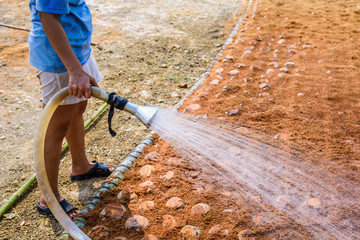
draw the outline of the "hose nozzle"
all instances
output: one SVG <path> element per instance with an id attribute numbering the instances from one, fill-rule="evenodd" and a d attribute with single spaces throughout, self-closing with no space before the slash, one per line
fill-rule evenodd
<path id="1" fill-rule="evenodd" d="M 110 93 L 102 89 L 95 87 L 91 86 L 91 91 L 93 96 L 105 101 L 111 106 L 108 119 L 110 135 L 115 136 L 116 133 L 111 129 L 111 120 L 113 113 L 114 108 L 127 111 L 138 118 L 146 127 L 149 127 L 150 122 L 153 118 L 157 112 L 158 107 L 148 106 L 141 106 L 134 104 L 130 102 L 126 99 L 113 93 Z"/>
<path id="2" fill-rule="evenodd" d="M 138 118 L 146 127 L 149 127 L 149 124 L 157 112 L 158 108 L 159 107 L 147 106 L 139 106 L 128 101 L 123 110 L 124 110 L 132 114 Z"/>

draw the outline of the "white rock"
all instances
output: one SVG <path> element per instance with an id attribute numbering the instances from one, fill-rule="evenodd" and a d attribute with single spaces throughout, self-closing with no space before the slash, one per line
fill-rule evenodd
<path id="1" fill-rule="evenodd" d="M 240 57 L 244 58 L 253 56 L 253 55 L 252 51 L 248 50 L 245 50 L 242 56 Z"/>
<path id="2" fill-rule="evenodd" d="M 286 67 L 295 67 L 296 66 L 294 62 L 287 62 L 283 65 Z"/>

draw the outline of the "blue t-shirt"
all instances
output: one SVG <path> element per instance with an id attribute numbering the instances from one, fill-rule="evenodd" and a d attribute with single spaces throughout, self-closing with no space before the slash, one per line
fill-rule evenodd
<path id="1" fill-rule="evenodd" d="M 30 0 L 29 4 L 31 12 L 31 18 L 32 26 L 28 40 L 29 44 L 29 63 L 40 70 L 51 72 L 67 72 L 65 66 L 51 45 L 45 33 L 40 21 L 38 11 L 42 12 L 58 14 L 58 18 L 64 29 L 75 54 L 82 65 L 89 59 L 91 52 L 91 43 L 92 23 L 90 11 L 84 0 Z"/>

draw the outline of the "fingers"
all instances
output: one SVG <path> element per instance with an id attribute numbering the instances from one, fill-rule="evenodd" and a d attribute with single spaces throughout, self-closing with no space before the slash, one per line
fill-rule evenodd
<path id="1" fill-rule="evenodd" d="M 90 84 L 86 84 L 88 85 L 84 88 L 84 93 L 86 98 L 89 99 L 91 96 Z"/>
<path id="2" fill-rule="evenodd" d="M 99 87 L 99 86 L 96 81 L 95 78 L 91 77 L 90 80 L 90 84 L 93 86 Z"/>
<path id="3" fill-rule="evenodd" d="M 84 96 L 88 99 L 91 97 L 91 93 L 90 84 L 94 86 L 98 86 L 94 78 L 91 76 L 85 73 L 80 75 L 69 76 L 69 94 L 74 96 L 80 98 Z"/>

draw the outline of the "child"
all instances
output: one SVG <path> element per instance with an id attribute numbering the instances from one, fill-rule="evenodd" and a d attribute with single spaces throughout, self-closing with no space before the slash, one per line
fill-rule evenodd
<path id="1" fill-rule="evenodd" d="M 43 104 L 45 106 L 54 94 L 61 89 L 68 86 L 70 95 L 62 102 L 55 112 L 49 124 L 45 139 L 45 165 L 51 187 L 61 206 L 70 218 L 74 218 L 79 210 L 61 197 L 58 188 L 58 175 L 61 147 L 64 136 L 68 142 L 72 159 L 72 169 L 70 175 L 72 180 L 81 180 L 93 177 L 109 176 L 115 167 L 103 163 L 99 163 L 95 161 L 89 162 L 85 153 L 83 119 L 82 115 L 86 109 L 87 99 L 91 97 L 90 85 L 97 86 L 101 77 L 95 62 L 91 55 L 91 44 L 92 24 L 90 11 L 84 0 L 30 0 L 30 5 L 32 26 L 29 37 L 29 63 L 38 69 L 37 75 L 40 80 Z M 41 214 L 50 215 L 51 213 L 42 196 L 37 204 L 37 209 Z"/>

